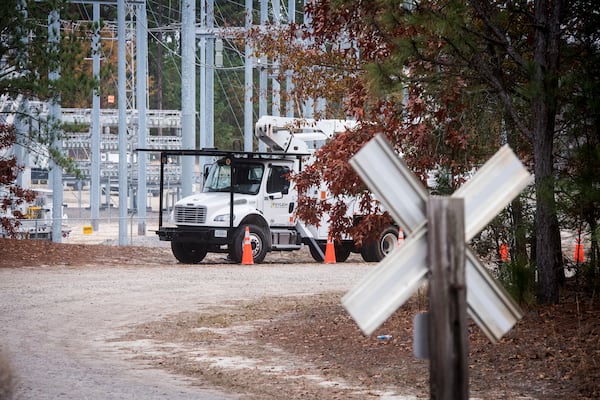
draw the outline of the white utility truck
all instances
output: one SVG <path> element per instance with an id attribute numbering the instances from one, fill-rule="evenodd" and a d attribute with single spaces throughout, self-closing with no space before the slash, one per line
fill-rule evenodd
<path id="1" fill-rule="evenodd" d="M 311 161 L 311 155 L 335 134 L 355 127 L 357 122 L 338 120 L 311 120 L 269 116 L 264 116 L 256 123 L 255 136 L 269 147 L 267 152 L 222 151 L 210 149 L 200 150 L 139 150 L 144 151 L 160 151 L 161 173 L 159 228 L 156 232 L 161 240 L 170 241 L 173 254 L 180 263 L 192 264 L 201 262 L 208 252 L 228 254 L 229 259 L 235 262 L 241 262 L 246 228 L 248 226 L 254 263 L 261 263 L 269 251 L 293 251 L 308 246 L 315 261 L 323 261 L 330 227 L 326 219 L 318 226 L 307 225 L 295 217 L 298 196 L 294 184 L 287 179 L 290 173 L 301 171 L 302 167 Z M 210 157 L 215 161 L 205 170 L 203 190 L 175 202 L 169 222 L 163 225 L 162 212 L 163 208 L 164 166 L 174 156 L 195 156 Z M 365 261 L 378 262 L 398 244 L 398 227 L 391 225 L 378 234 L 377 239 L 358 248 L 350 237 L 334 244 L 336 259 L 340 263 L 346 260 L 351 252 L 360 252 Z M 326 197 L 325 191 L 315 187 L 314 196 Z"/>

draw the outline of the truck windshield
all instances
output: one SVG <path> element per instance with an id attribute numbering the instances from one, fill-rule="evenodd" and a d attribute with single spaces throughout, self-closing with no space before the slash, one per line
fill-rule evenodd
<path id="1" fill-rule="evenodd" d="M 236 164 L 233 168 L 233 189 L 235 193 L 246 194 L 257 194 L 260 188 L 264 170 L 263 164 Z M 230 190 L 232 171 L 232 166 L 220 162 L 212 165 L 203 189 L 204 192 L 229 192 Z"/>

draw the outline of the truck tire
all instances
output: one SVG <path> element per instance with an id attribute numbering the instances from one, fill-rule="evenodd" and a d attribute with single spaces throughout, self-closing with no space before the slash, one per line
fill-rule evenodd
<path id="1" fill-rule="evenodd" d="M 347 246 L 342 245 L 334 244 L 336 262 L 345 262 L 351 254 L 351 249 Z M 310 253 L 313 259 L 317 262 L 323 262 L 324 260 L 318 252 L 311 246 L 309 246 Z M 324 256 L 326 250 L 325 246 L 321 245 L 319 246 Z"/>
<path id="2" fill-rule="evenodd" d="M 376 262 L 374 255 L 374 242 L 365 242 L 362 247 L 360 252 L 362 257 L 365 262 Z"/>
<path id="3" fill-rule="evenodd" d="M 395 227 L 390 225 L 383 230 L 378 236 L 376 241 L 372 241 L 365 243 L 361 250 L 361 255 L 364 261 L 369 262 L 379 262 L 392 251 L 397 247 L 398 239 L 398 229 Z"/>
<path id="4" fill-rule="evenodd" d="M 347 246 L 343 245 L 336 245 L 338 244 L 334 245 L 336 258 L 336 262 L 344 262 L 347 260 L 351 253 L 351 249 Z"/>
<path id="5" fill-rule="evenodd" d="M 207 251 L 206 247 L 198 243 L 173 241 L 172 240 L 171 245 L 172 253 L 179 262 L 185 264 L 196 264 L 202 261 L 206 255 Z"/>
<path id="6" fill-rule="evenodd" d="M 250 237 L 250 241 L 252 248 L 252 254 L 254 263 L 262 263 L 268 251 L 266 235 L 262 229 L 258 226 L 250 224 L 248 225 Z M 245 230 L 246 224 L 239 227 L 234 236 L 232 250 L 230 253 L 230 257 L 236 262 L 241 262 L 242 258 L 245 235 Z"/>

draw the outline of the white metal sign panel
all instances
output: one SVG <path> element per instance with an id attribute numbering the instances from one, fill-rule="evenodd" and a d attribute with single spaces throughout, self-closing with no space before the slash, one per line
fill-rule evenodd
<path id="1" fill-rule="evenodd" d="M 468 313 L 491 341 L 496 342 L 514 326 L 523 316 L 521 309 L 513 300 L 511 296 L 505 290 L 502 285 L 496 281 L 469 248 L 467 248 L 466 255 L 466 275 L 467 295 Z"/>
<path id="2" fill-rule="evenodd" d="M 345 295 L 342 300 L 343 305 L 359 326 L 367 335 L 372 333 L 407 300 L 412 296 L 413 292 L 425 283 L 428 270 L 427 263 L 427 238 L 425 229 L 422 229 L 409 237 L 401 247 L 397 248 L 383 259 L 365 278 L 359 285 Z"/>
<path id="3" fill-rule="evenodd" d="M 427 190 L 406 165 L 404 161 L 397 156 L 390 145 L 382 135 L 378 135 L 366 145 L 350 160 L 350 164 L 376 197 L 386 208 L 394 220 L 398 222 L 405 232 L 410 233 L 416 230 L 426 221 L 425 202 L 428 196 Z"/>
<path id="4" fill-rule="evenodd" d="M 370 334 L 407 300 L 424 281 L 428 270 L 426 228 L 426 190 L 394 152 L 392 147 L 382 135 L 378 135 L 360 150 L 350 162 L 357 172 L 398 223 L 408 232 L 418 231 L 405 242 L 404 246 L 392 252 L 360 283 L 343 297 L 342 303 L 366 335 Z M 465 202 L 465 239 L 469 240 L 481 229 L 531 181 L 531 176 L 509 148 L 505 146 L 477 172 L 465 189 L 456 192 L 452 197 L 463 197 Z M 467 300 L 470 315 L 492 341 L 496 341 L 510 329 L 522 315 L 519 308 L 505 291 L 488 273 L 471 251 L 467 249 Z"/>
<path id="5" fill-rule="evenodd" d="M 464 198 L 465 208 L 465 240 L 470 240 L 480 231 L 515 197 L 528 185 L 532 182 L 532 177 L 508 145 L 505 145 L 477 171 L 475 175 L 453 193 L 451 197 Z"/>
<path id="6" fill-rule="evenodd" d="M 342 298 L 342 302 L 344 306 L 365 334 L 370 335 L 397 310 L 421 286 L 425 283 L 428 270 L 426 230 L 422 229 L 406 240 L 402 248 L 398 248 L 390 254 L 356 287 Z M 522 312 L 502 286 L 496 283 L 471 250 L 467 248 L 466 271 L 468 313 L 493 343 L 497 341 L 522 317 Z"/>

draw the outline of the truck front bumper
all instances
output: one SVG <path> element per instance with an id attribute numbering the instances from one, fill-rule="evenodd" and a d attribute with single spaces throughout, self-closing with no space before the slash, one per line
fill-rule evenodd
<path id="1" fill-rule="evenodd" d="M 191 226 L 180 226 L 176 227 L 162 227 L 157 230 L 156 233 L 161 241 L 169 241 L 192 242 L 202 243 L 208 245 L 222 246 L 228 244 L 230 235 L 229 229 L 225 228 L 197 227 Z"/>

